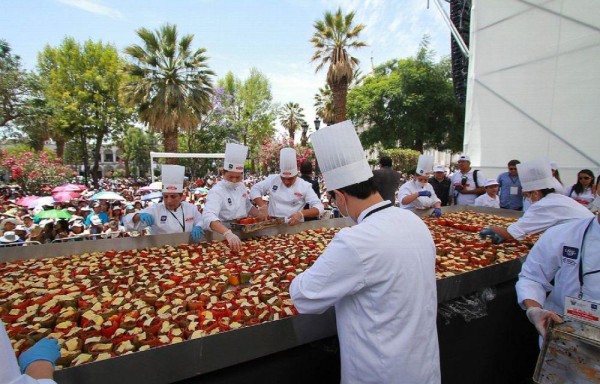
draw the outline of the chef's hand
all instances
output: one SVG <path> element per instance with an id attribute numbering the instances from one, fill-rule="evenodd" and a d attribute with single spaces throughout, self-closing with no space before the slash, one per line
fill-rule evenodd
<path id="1" fill-rule="evenodd" d="M 268 205 L 264 205 L 266 206 L 258 207 L 258 219 L 261 221 L 266 220 L 268 217 Z"/>
<path id="2" fill-rule="evenodd" d="M 432 215 L 436 217 L 440 217 L 442 214 L 441 208 L 434 208 Z"/>
<path id="3" fill-rule="evenodd" d="M 142 212 L 144 213 L 139 213 L 139 220 L 147 226 L 152 226 L 154 223 L 154 219 L 152 215 L 148 213 L 146 213 Z"/>
<path id="4" fill-rule="evenodd" d="M 495 234 L 490 227 L 487 228 L 479 232 L 480 237 L 483 239 L 485 239 L 489 237 L 492 238 Z"/>
<path id="5" fill-rule="evenodd" d="M 21 371 L 21 373 L 25 373 L 26 368 L 32 363 L 36 361 L 42 360 L 50 362 L 54 366 L 56 361 L 60 356 L 60 348 L 56 339 L 48 338 L 43 338 L 26 351 L 19 356 L 18 361 Z"/>
<path id="6" fill-rule="evenodd" d="M 203 229 L 199 226 L 195 226 L 192 228 L 191 235 L 192 240 L 196 242 L 200 240 L 200 239 L 204 233 Z"/>
<path id="7" fill-rule="evenodd" d="M 553 319 L 555 322 L 562 323 L 563 321 L 556 313 L 537 307 L 532 306 L 527 309 L 526 313 L 527 317 L 531 323 L 535 326 L 539 334 L 543 337 L 545 337 L 546 329 L 549 319 Z"/>
<path id="8" fill-rule="evenodd" d="M 299 223 L 304 222 L 304 217 L 301 211 L 298 211 L 289 216 L 287 221 L 288 225 L 295 225 Z"/>
<path id="9" fill-rule="evenodd" d="M 431 197 L 431 192 L 427 190 L 422 190 L 418 192 L 418 196 L 421 197 Z"/>
<path id="10" fill-rule="evenodd" d="M 494 234 L 492 237 L 492 243 L 495 244 L 499 244 L 503 243 L 506 239 L 497 234 Z"/>
<path id="11" fill-rule="evenodd" d="M 229 230 L 222 234 L 223 235 L 227 241 L 229 246 L 231 250 L 235 252 L 239 252 L 241 248 L 241 239 L 230 230 Z"/>

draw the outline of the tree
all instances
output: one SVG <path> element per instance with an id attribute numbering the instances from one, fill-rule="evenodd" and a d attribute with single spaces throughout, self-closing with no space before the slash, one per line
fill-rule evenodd
<path id="1" fill-rule="evenodd" d="M 361 141 L 366 147 L 380 144 L 386 149 L 398 147 L 409 148 L 422 152 L 424 148 L 457 151 L 462 149 L 464 117 L 464 110 L 456 101 L 453 94 L 449 60 L 445 58 L 438 63 L 432 61 L 433 54 L 428 48 L 428 41 L 426 36 L 416 57 L 399 60 L 392 60 L 376 68 L 373 75 L 366 78 L 361 86 L 354 87 L 348 96 L 349 116 L 356 123 L 367 128 L 361 135 Z"/>
<path id="2" fill-rule="evenodd" d="M 329 85 L 325 84 L 324 88 L 319 88 L 319 92 L 314 97 L 315 102 L 314 106 L 316 109 L 316 114 L 322 119 L 325 124 L 330 125 L 335 123 L 335 116 L 333 94 Z M 365 78 L 359 68 L 354 68 L 352 80 L 348 85 L 348 93 L 352 88 L 353 86 L 361 84 Z"/>
<path id="3" fill-rule="evenodd" d="M 327 82 L 332 91 L 335 116 L 335 123 L 346 120 L 346 101 L 349 84 L 353 76 L 353 72 L 359 63 L 358 59 L 348 54 L 348 49 L 365 47 L 367 44 L 358 40 L 358 35 L 366 27 L 362 24 L 354 26 L 353 22 L 355 11 L 344 15 L 340 7 L 336 13 L 326 12 L 323 20 L 316 21 L 313 25 L 316 31 L 310 41 L 316 50 L 310 61 L 319 62 L 315 72 L 321 70 L 328 62 Z"/>
<path id="4" fill-rule="evenodd" d="M 193 34 L 185 35 L 179 39 L 176 25 L 166 24 L 153 32 L 145 28 L 137 29 L 137 34 L 141 38 L 143 46 L 137 45 L 128 46 L 125 51 L 134 61 L 125 65 L 124 69 L 129 78 L 122 88 L 123 98 L 128 104 L 136 107 L 140 120 L 153 130 L 162 133 L 166 152 L 178 152 L 178 137 L 179 129 L 191 130 L 197 126 L 203 114 L 210 109 L 210 97 L 213 91 L 211 78 L 215 73 L 208 68 L 204 47 L 192 51 Z M 168 163 L 176 164 L 178 159 L 167 159 Z"/>
<path id="5" fill-rule="evenodd" d="M 228 99 L 224 101 L 230 110 L 226 117 L 227 122 L 232 128 L 236 140 L 248 146 L 252 170 L 255 170 L 255 160 L 259 153 L 261 145 L 275 134 L 274 122 L 276 118 L 276 107 L 272 102 L 271 86 L 266 76 L 256 69 L 252 67 L 249 77 L 243 81 L 236 78 L 230 71 L 225 78 L 219 81 L 219 86 L 223 87 Z"/>
<path id="6" fill-rule="evenodd" d="M 123 159 L 125 163 L 126 175 L 129 177 L 132 173 L 138 176 L 142 175 L 143 176 L 150 171 L 150 160 L 149 156 L 155 142 L 151 133 L 147 133 L 136 127 L 130 127 L 126 132 L 123 142 Z"/>
<path id="7" fill-rule="evenodd" d="M 116 49 L 112 45 L 88 40 L 82 46 L 68 36 L 58 48 L 46 46 L 38 58 L 38 67 L 43 83 L 44 94 L 52 111 L 51 123 L 54 127 L 55 136 L 64 141 L 68 138 L 74 141 L 84 166 L 86 182 L 90 169 L 89 147 L 91 142 L 93 165 L 91 169 L 94 185 L 98 187 L 99 164 L 103 144 L 108 138 L 117 136 L 117 132 L 128 127 L 133 117 L 130 111 L 122 105 L 119 99 L 119 89 L 123 80 L 120 68 L 123 64 L 120 60 Z"/>
<path id="8" fill-rule="evenodd" d="M 11 122 L 22 115 L 22 104 L 28 91 L 26 80 L 28 74 L 21 68 L 20 57 L 17 55 L 13 55 L 10 45 L 7 41 L 0 39 L 0 128 L 6 127 Z"/>
<path id="9" fill-rule="evenodd" d="M 295 132 L 301 128 L 302 124 L 306 124 L 305 119 L 302 106 L 301 108 L 298 103 L 289 102 L 283 106 L 279 112 L 279 116 L 282 126 L 288 130 L 289 137 L 291 142 L 293 143 L 295 139 Z"/>
<path id="10" fill-rule="evenodd" d="M 301 164 L 305 159 L 309 159 L 315 161 L 314 151 L 310 145 L 306 146 L 296 146 L 290 138 L 284 137 L 280 137 L 275 139 L 271 138 L 262 145 L 258 158 L 263 173 L 270 173 L 277 172 L 280 166 L 279 161 L 280 152 L 282 148 L 289 147 L 295 148 L 297 153 L 297 163 L 299 169 Z"/>
<path id="11" fill-rule="evenodd" d="M 395 170 L 406 173 L 413 174 L 415 173 L 419 157 L 421 153 L 417 151 L 410 149 L 406 149 L 394 148 L 381 151 L 380 154 L 382 156 L 389 156 L 392 160 L 392 165 Z"/>

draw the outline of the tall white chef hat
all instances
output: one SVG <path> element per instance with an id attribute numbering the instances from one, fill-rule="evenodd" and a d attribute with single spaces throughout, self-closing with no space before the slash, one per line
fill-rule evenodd
<path id="1" fill-rule="evenodd" d="M 240 173 L 244 171 L 244 165 L 247 155 L 248 151 L 248 147 L 243 145 L 231 143 L 227 143 L 225 151 L 224 170 L 234 172 L 240 172 Z"/>
<path id="2" fill-rule="evenodd" d="M 544 159 L 534 160 L 535 161 L 524 162 L 517 165 L 518 172 L 522 187 L 523 192 L 527 192 L 555 187 L 554 186 L 553 179 L 550 166 L 548 161 Z"/>
<path id="3" fill-rule="evenodd" d="M 185 167 L 177 165 L 162 165 L 161 169 L 163 186 L 162 193 L 183 193 L 183 186 Z"/>
<path id="4" fill-rule="evenodd" d="M 286 178 L 297 176 L 298 172 L 296 150 L 290 147 L 286 147 L 281 149 L 280 154 L 280 176 Z"/>
<path id="5" fill-rule="evenodd" d="M 319 166 L 322 172 L 326 187 L 330 191 L 365 181 L 373 176 L 371 169 L 365 157 L 363 149 L 353 124 L 349 121 L 345 121 L 340 123 L 329 126 L 313 133 L 310 138 L 313 145 Z"/>
<path id="6" fill-rule="evenodd" d="M 416 174 L 422 176 L 424 176 L 432 172 L 434 162 L 433 157 L 424 155 L 420 155 L 418 161 L 416 170 Z"/>

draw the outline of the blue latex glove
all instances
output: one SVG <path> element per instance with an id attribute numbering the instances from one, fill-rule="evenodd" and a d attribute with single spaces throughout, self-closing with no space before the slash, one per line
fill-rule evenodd
<path id="1" fill-rule="evenodd" d="M 143 213 L 139 213 L 139 220 L 147 226 L 151 226 L 155 223 L 154 222 L 153 216 L 148 213 Z"/>
<path id="2" fill-rule="evenodd" d="M 431 197 L 431 192 L 427 190 L 422 190 L 418 192 L 418 196 L 423 197 L 423 196 L 426 197 Z"/>
<path id="3" fill-rule="evenodd" d="M 495 244 L 499 244 L 503 243 L 506 239 L 505 239 L 497 234 L 494 234 L 492 237 L 492 242 Z"/>
<path id="4" fill-rule="evenodd" d="M 488 227 L 488 228 L 485 229 L 479 232 L 479 234 L 482 239 L 486 239 L 488 237 L 492 237 L 496 234 L 492 231 L 492 229 Z"/>
<path id="5" fill-rule="evenodd" d="M 33 346 L 19 356 L 18 361 L 21 369 L 21 373 L 25 373 L 26 368 L 33 362 L 41 360 L 49 361 L 54 366 L 56 361 L 60 356 L 60 348 L 56 339 L 48 338 L 44 338 L 39 341 Z"/>
<path id="6" fill-rule="evenodd" d="M 204 233 L 203 229 L 199 226 L 194 226 L 192 229 L 191 233 L 191 237 L 193 241 L 199 241 L 202 236 Z"/>
<path id="7" fill-rule="evenodd" d="M 434 208 L 433 212 L 432 214 L 436 217 L 440 217 L 442 214 L 441 208 Z"/>

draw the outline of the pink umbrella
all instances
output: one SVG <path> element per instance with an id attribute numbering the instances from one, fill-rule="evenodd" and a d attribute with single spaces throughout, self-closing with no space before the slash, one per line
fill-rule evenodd
<path id="1" fill-rule="evenodd" d="M 66 192 L 61 192 L 53 193 L 52 197 L 55 201 L 60 202 L 66 202 L 70 201 L 75 198 L 80 198 L 80 194 L 79 192 L 71 191 L 64 191 Z"/>
<path id="2" fill-rule="evenodd" d="M 79 192 L 83 191 L 87 189 L 85 186 L 77 184 L 64 184 L 64 185 L 56 187 L 52 189 L 52 193 L 63 192 Z"/>
<path id="3" fill-rule="evenodd" d="M 16 202 L 17 205 L 22 206 L 28 207 L 29 205 L 33 203 L 41 197 L 37 196 L 31 195 L 32 196 L 28 196 L 18 199 Z"/>

